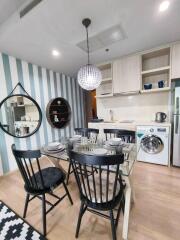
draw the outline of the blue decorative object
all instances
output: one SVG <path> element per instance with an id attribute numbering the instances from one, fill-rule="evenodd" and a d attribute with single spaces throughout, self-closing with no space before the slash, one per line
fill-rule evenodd
<path id="1" fill-rule="evenodd" d="M 158 80 L 158 87 L 160 88 L 164 88 L 165 84 L 165 81 L 164 80 L 160 80 L 159 82 Z"/>
<path id="2" fill-rule="evenodd" d="M 144 89 L 147 90 L 152 89 L 152 84 L 150 83 L 148 84 L 144 84 Z"/>

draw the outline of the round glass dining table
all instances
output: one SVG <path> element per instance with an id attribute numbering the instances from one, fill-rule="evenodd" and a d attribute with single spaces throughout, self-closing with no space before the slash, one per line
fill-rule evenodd
<path id="1" fill-rule="evenodd" d="M 46 155 L 46 156 L 54 158 L 58 160 L 63 160 L 68 161 L 68 156 L 67 152 L 68 144 L 72 144 L 73 150 L 83 154 L 94 155 L 113 155 L 121 153 L 125 154 L 124 155 L 124 163 L 120 165 L 122 166 L 120 168 L 121 174 L 125 176 L 129 176 L 130 175 L 137 157 L 137 151 L 136 144 L 134 143 L 129 143 L 121 142 L 121 144 L 116 146 L 111 146 L 113 145 L 108 144 L 108 142 L 101 143 L 101 144 L 90 141 L 90 140 L 78 142 L 72 142 L 68 139 L 67 138 L 65 142 L 64 139 L 62 145 L 63 143 L 64 148 L 63 150 L 58 152 L 48 151 L 44 145 L 41 149 L 41 151 L 42 155 Z M 59 142 L 61 143 L 61 139 Z"/>

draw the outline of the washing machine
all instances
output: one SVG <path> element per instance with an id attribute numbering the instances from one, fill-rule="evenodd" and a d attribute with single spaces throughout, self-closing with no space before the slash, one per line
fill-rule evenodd
<path id="1" fill-rule="evenodd" d="M 139 161 L 157 164 L 165 165 L 169 165 L 170 157 L 170 129 L 169 127 L 155 126 L 137 126 L 137 160 Z"/>

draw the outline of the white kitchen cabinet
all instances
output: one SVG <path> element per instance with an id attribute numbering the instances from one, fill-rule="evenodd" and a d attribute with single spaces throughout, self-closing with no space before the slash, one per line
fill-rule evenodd
<path id="1" fill-rule="evenodd" d="M 170 51 L 170 47 L 165 47 L 167 48 L 162 48 L 149 51 L 142 54 L 142 73 L 141 71 L 142 77 L 142 88 L 141 93 L 149 93 L 165 91 L 169 91 L 170 89 L 170 82 L 171 62 L 170 57 L 171 53 Z M 163 81 L 164 85 L 164 87 L 160 88 L 158 83 L 159 81 Z M 151 89 L 145 89 L 146 84 L 152 84 L 152 85 Z"/>
<path id="2" fill-rule="evenodd" d="M 172 63 L 171 61 L 172 65 L 171 76 L 172 79 L 176 78 L 180 78 L 180 43 L 178 44 L 174 44 L 172 47 Z"/>
<path id="3" fill-rule="evenodd" d="M 102 76 L 102 81 L 100 85 L 96 90 L 96 97 L 99 98 L 103 98 L 113 96 L 112 91 L 112 77 L 113 79 L 112 73 L 113 75 L 112 70 L 112 62 L 107 62 L 109 63 L 103 63 L 105 64 L 98 65 L 99 70 L 100 69 Z"/>
<path id="4" fill-rule="evenodd" d="M 130 93 L 139 92 L 141 88 L 141 59 L 139 55 L 134 55 L 132 56 L 124 57 L 113 62 L 113 93 L 116 94 L 126 94 Z"/>

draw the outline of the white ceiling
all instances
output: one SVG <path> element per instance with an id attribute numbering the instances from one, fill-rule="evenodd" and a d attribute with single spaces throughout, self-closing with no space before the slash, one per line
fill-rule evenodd
<path id="1" fill-rule="evenodd" d="M 158 9 L 161 0 L 44 0 L 21 20 L 16 13 L 4 23 L 0 25 L 0 51 L 4 52 L 39 65 L 74 76 L 81 65 L 86 64 L 87 58 L 86 53 L 75 45 L 84 40 L 86 35 L 81 22 L 84 17 L 90 17 L 92 20 L 92 24 L 89 29 L 89 35 L 92 36 L 116 24 L 120 24 L 125 32 L 126 38 L 109 46 L 109 53 L 102 49 L 91 53 L 91 63 L 97 63 L 119 57 L 120 56 L 150 48 L 170 42 L 180 40 L 180 0 L 170 0 L 171 3 L 169 8 L 166 12 L 160 13 Z M 8 11 L 11 8 L 12 0 L 0 0 L 0 16 L 3 9 L 5 1 L 9 2 L 9 9 L 6 6 L 5 10 Z M 57 49 L 61 52 L 61 56 L 56 59 L 50 53 L 53 48 Z M 23 3 L 16 0 L 16 2 Z"/>
<path id="2" fill-rule="evenodd" d="M 29 1 L 31 0 L 0 0 L 0 24 L 1 24 L 8 18 L 24 4 Z"/>

